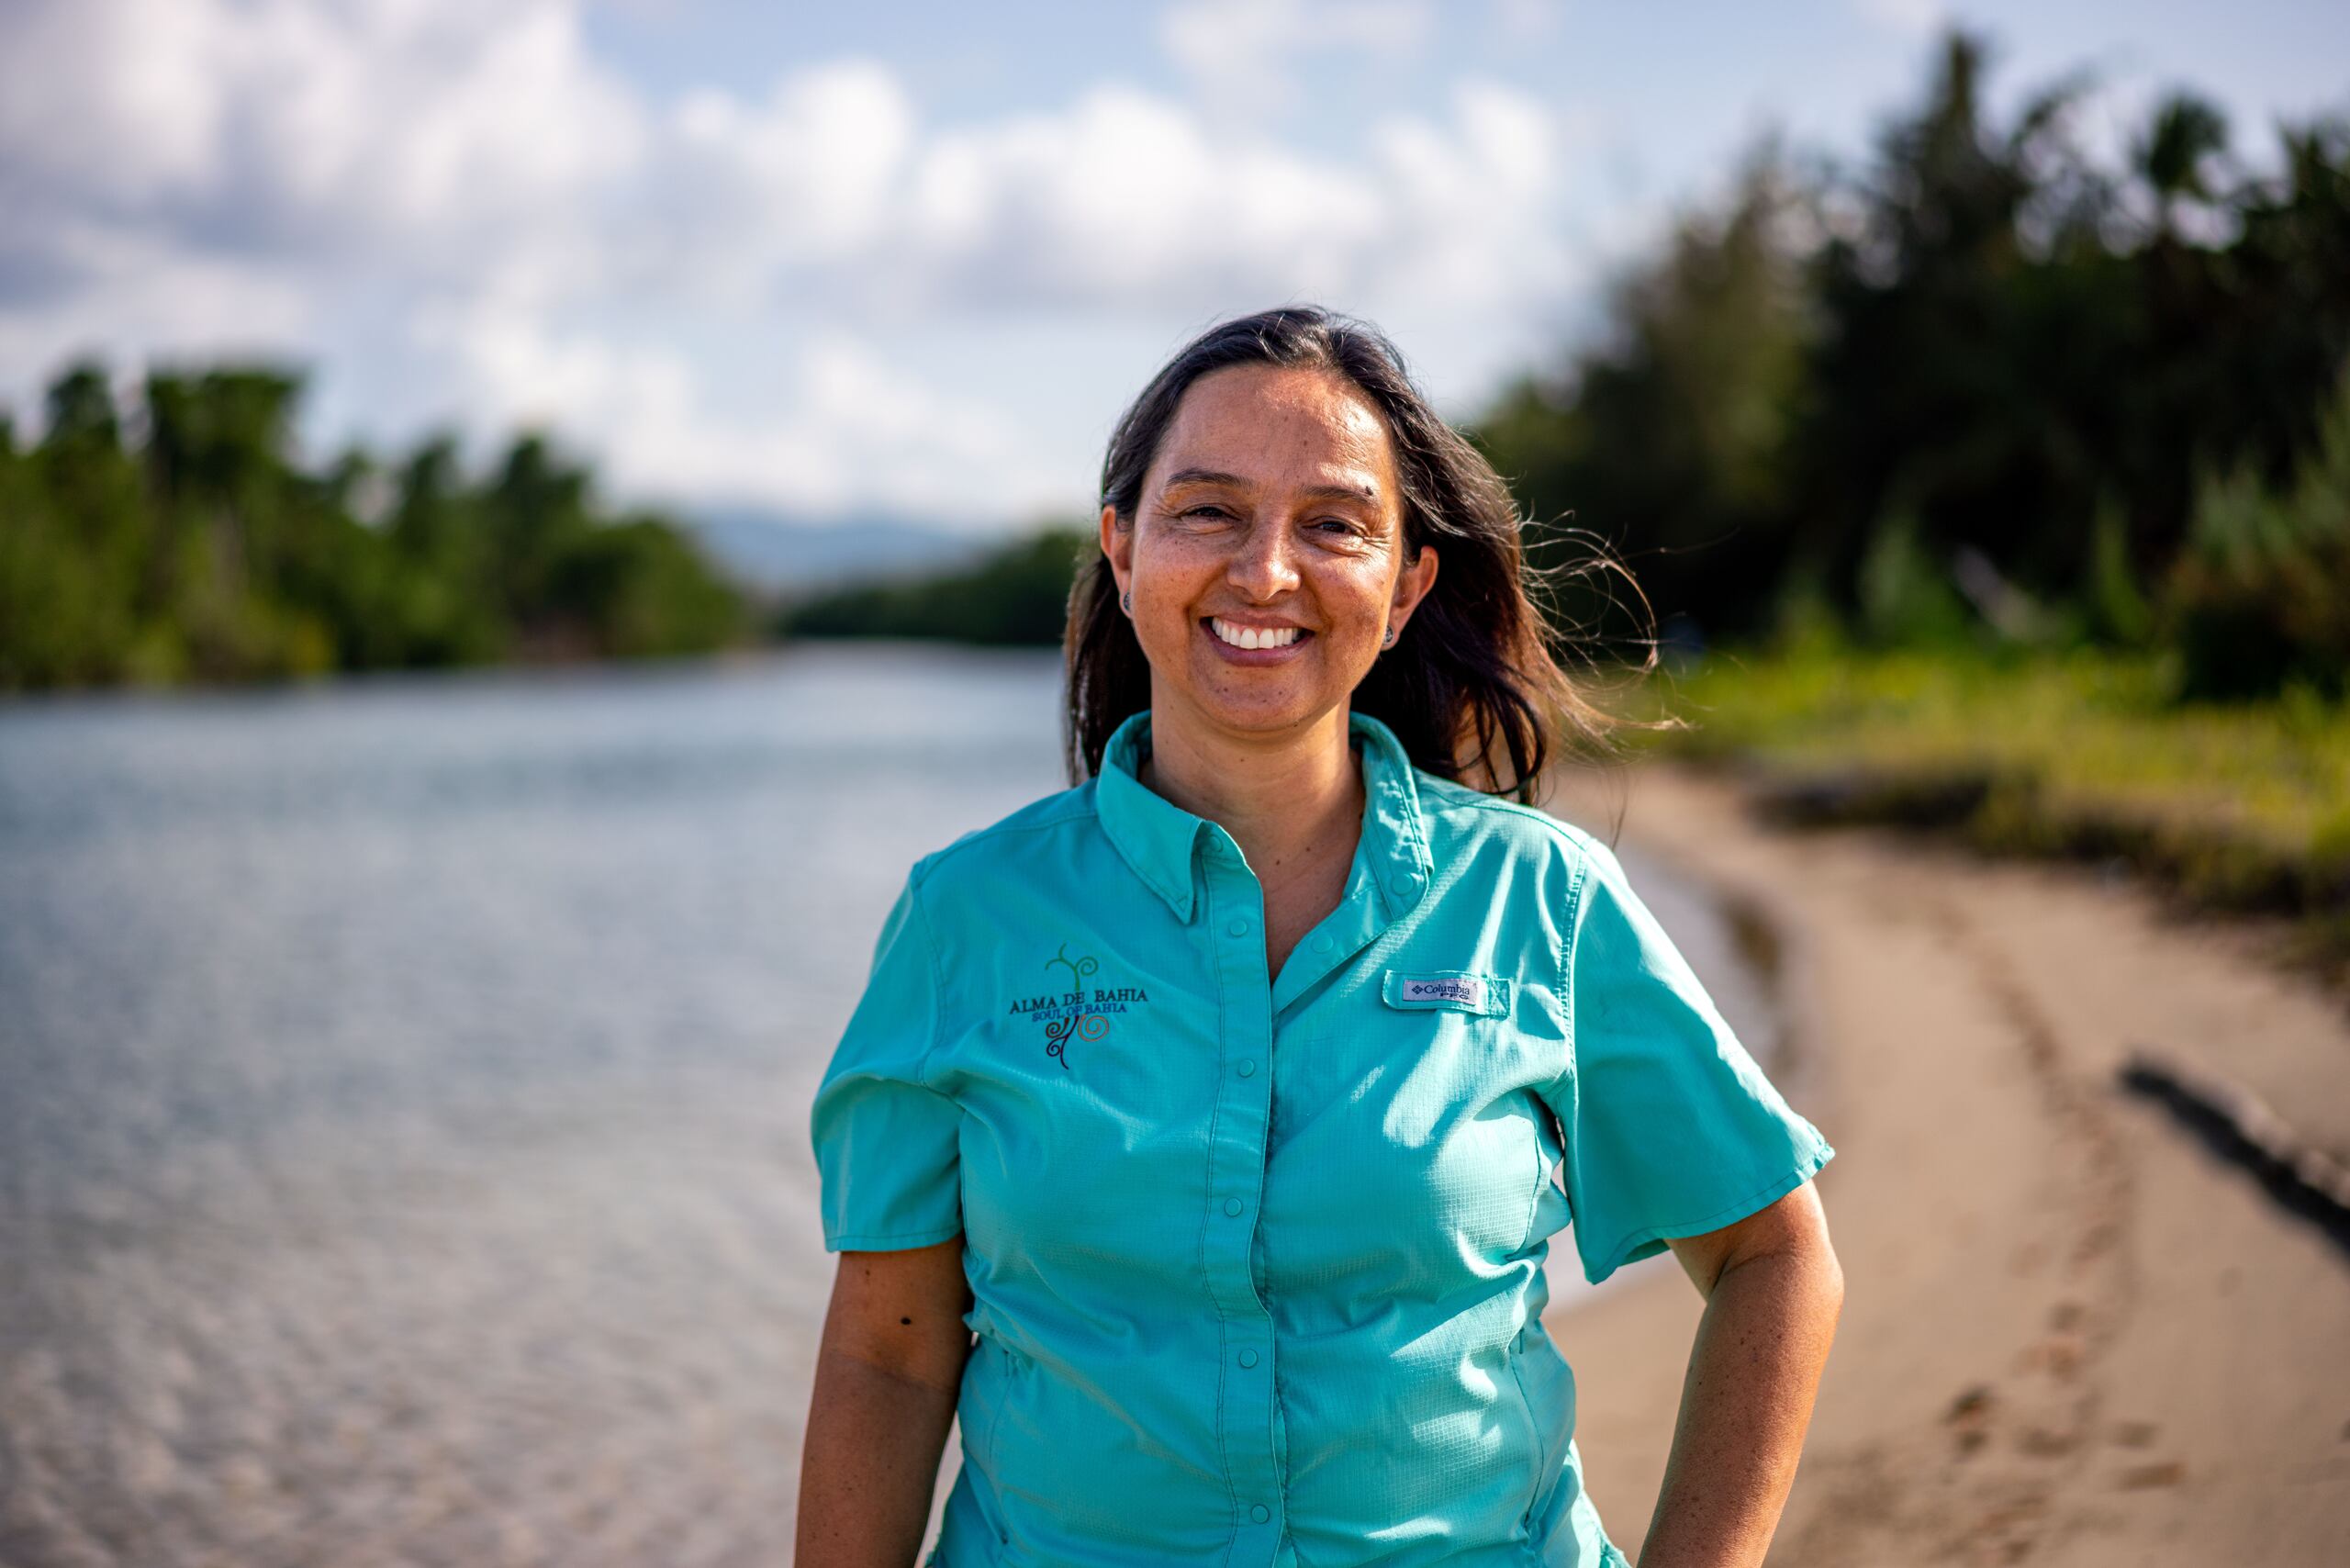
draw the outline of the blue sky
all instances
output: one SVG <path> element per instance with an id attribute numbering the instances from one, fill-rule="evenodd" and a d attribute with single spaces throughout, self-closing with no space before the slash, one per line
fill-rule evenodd
<path id="1" fill-rule="evenodd" d="M 1916 102 L 1940 27 L 1956 18 L 1991 36 L 1998 106 L 2079 67 L 2102 83 L 2079 127 L 2091 144 L 2118 149 L 2164 89 L 2191 84 L 2231 112 L 2240 153 L 2266 163 L 2277 118 L 2350 111 L 2350 6 L 2312 4 L 1941 4 L 1929 0 L 1639 6 L 1519 0 L 1176 0 L 1165 5 L 788 5 L 718 0 L 6 0 L 0 18 L 0 397 L 35 424 L 40 387 L 70 353 L 101 352 L 127 379 L 148 364 L 261 353 L 310 367 L 306 445 L 399 447 L 437 426 L 461 430 L 479 454 L 524 423 L 552 428 L 621 498 L 821 518 L 878 509 L 983 531 L 1089 508 L 1102 442 L 1124 403 L 1183 338 L 1223 315 L 1311 297 L 1381 322 L 1447 413 L 1465 418 L 1515 369 L 1551 361 L 1590 323 L 1599 286 L 1684 205 L 1719 188 L 1738 151 L 1767 126 L 1803 146 L 1859 159 L 1884 117 Z"/>

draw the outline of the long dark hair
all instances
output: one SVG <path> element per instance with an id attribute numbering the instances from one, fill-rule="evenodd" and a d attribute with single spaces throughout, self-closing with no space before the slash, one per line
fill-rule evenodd
<path id="1" fill-rule="evenodd" d="M 1292 305 L 1225 321 L 1194 338 L 1158 372 L 1121 417 L 1110 439 L 1102 471 L 1101 505 L 1114 508 L 1118 527 L 1133 528 L 1145 478 L 1186 389 L 1203 374 L 1247 364 L 1323 368 L 1348 380 L 1383 412 L 1399 478 L 1408 558 L 1438 541 L 1442 567 L 1400 645 L 1381 655 L 1352 694 L 1351 707 L 1386 722 L 1421 769 L 1535 805 L 1544 767 L 1561 748 L 1606 757 L 1613 729 L 1660 725 L 1607 714 L 1590 701 L 1553 656 L 1558 632 L 1528 589 L 1545 580 L 1526 560 L 1516 505 L 1502 477 L 1471 443 L 1438 417 L 1410 379 L 1395 345 L 1373 325 L 1311 305 Z M 1149 705 L 1149 667 L 1129 619 L 1119 611 L 1114 577 L 1098 547 L 1080 567 L 1071 593 L 1065 633 L 1067 683 L 1064 741 L 1071 783 L 1098 775 L 1108 737 L 1124 719 Z M 1561 568 L 1567 576 L 1621 567 L 1604 552 Z M 1652 637 L 1642 670 L 1657 663 Z"/>

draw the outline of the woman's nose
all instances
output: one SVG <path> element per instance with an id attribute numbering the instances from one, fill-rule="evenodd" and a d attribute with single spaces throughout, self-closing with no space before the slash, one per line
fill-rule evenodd
<path id="1" fill-rule="evenodd" d="M 1300 581 L 1287 525 L 1277 520 L 1259 520 L 1248 529 L 1227 566 L 1227 577 L 1233 586 L 1257 600 L 1269 600 L 1296 587 Z"/>

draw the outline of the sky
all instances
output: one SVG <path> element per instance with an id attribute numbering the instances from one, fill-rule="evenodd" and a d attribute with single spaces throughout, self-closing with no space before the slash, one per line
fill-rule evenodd
<path id="1" fill-rule="evenodd" d="M 2226 109 L 2247 162 L 2271 160 L 2276 122 L 2350 111 L 2350 6 L 2279 0 L 2201 5 L 1826 0 L 1632 6 L 1558 0 L 1177 0 L 1165 4 L 795 4 L 767 0 L 0 0 L 0 402 L 33 432 L 46 383 L 74 355 L 101 354 L 127 391 L 146 368 L 266 358 L 307 372 L 302 450 L 320 459 L 354 442 L 388 454 L 445 429 L 484 463 L 519 429 L 546 429 L 621 502 L 819 521 L 878 511 L 983 533 L 1093 510 L 1102 446 L 1120 411 L 1169 353 L 1219 319 L 1309 300 L 1377 322 L 1448 418 L 1468 419 L 1515 373 L 1554 366 L 1594 329 L 1605 286 L 1685 208 L 1719 192 L 1758 134 L 1857 162 L 1886 118 L 1919 102 L 1941 28 L 1954 20 L 1988 36 L 1995 110 L 2076 70 L 2095 73 L 2080 134 L 2116 155 L 2165 91 L 2192 85 Z"/>

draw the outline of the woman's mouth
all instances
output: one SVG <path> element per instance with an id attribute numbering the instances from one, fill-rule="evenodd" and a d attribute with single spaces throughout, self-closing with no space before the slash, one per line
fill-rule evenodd
<path id="1" fill-rule="evenodd" d="M 1311 631 L 1293 625 L 1252 627 L 1214 616 L 1201 618 L 1209 640 L 1221 655 L 1238 663 L 1261 664 L 1280 662 L 1290 657 L 1315 634 Z"/>

